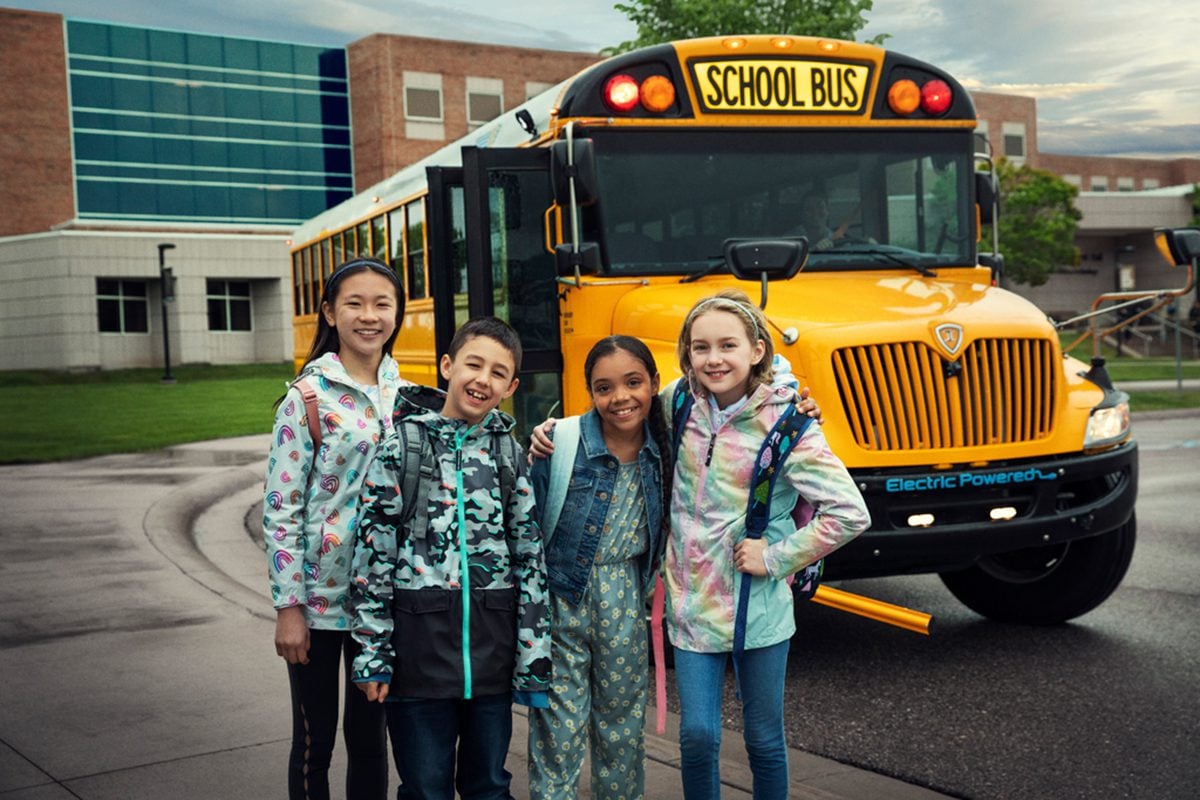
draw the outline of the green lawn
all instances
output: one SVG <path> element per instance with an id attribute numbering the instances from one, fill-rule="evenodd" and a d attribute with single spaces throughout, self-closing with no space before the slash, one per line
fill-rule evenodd
<path id="1" fill-rule="evenodd" d="M 8 372 L 0 374 L 0 412 L 8 422 L 0 432 L 0 463 L 64 460 L 111 453 L 154 449 L 187 442 L 269 432 L 273 418 L 273 404 L 293 375 L 291 363 L 278 364 L 174 368 L 175 384 L 162 384 L 160 368 L 67 374 L 59 372 Z M 1109 371 L 1114 380 L 1174 379 L 1176 371 L 1171 359 L 1136 360 L 1125 358 L 1109 361 Z M 1200 392 L 1157 391 L 1131 393 L 1133 411 L 1187 407 L 1200 408 Z M 1185 363 L 1185 377 L 1200 377 L 1200 362 Z"/>
<path id="2" fill-rule="evenodd" d="M 4 372 L 0 394 L 0 412 L 8 422 L 0 433 L 0 463 L 62 460 L 110 453 L 148 450 L 186 442 L 270 432 L 273 418 L 272 406 L 293 374 L 291 363 L 264 365 L 173 368 L 174 384 L 161 383 L 162 369 L 128 370 L 74 374 L 46 372 Z"/>

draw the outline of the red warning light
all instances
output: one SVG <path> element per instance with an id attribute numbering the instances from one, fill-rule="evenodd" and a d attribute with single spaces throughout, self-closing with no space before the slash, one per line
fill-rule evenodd
<path id="1" fill-rule="evenodd" d="M 951 106 L 953 99 L 952 91 L 946 82 L 935 78 L 923 84 L 921 88 L 921 107 L 924 112 L 932 116 L 939 116 L 945 113 Z"/>
<path id="2" fill-rule="evenodd" d="M 639 89 L 637 81 L 631 76 L 627 74 L 620 74 L 608 79 L 604 89 L 604 101 L 609 108 L 615 111 L 627 112 L 633 109 L 639 103 Z"/>

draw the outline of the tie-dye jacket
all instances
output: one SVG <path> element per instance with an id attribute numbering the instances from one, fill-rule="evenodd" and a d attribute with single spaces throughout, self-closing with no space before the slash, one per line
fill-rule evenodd
<path id="1" fill-rule="evenodd" d="M 759 386 L 727 421 L 714 430 L 712 409 L 706 399 L 698 396 L 687 421 L 678 452 L 665 566 L 670 640 L 676 646 L 692 652 L 732 652 L 738 581 L 744 578 L 734 567 L 733 548 L 745 535 L 745 521 L 753 462 L 768 432 L 793 399 L 795 391 L 786 387 Z M 770 576 L 752 578 L 747 615 L 746 649 L 766 647 L 788 639 L 795 633 L 792 591 L 785 578 L 841 546 L 870 526 L 869 515 L 860 492 L 840 460 L 831 452 L 817 423 L 810 424 L 784 463 L 784 473 L 777 481 L 771 503 L 771 519 L 764 535 L 769 544 L 763 556 Z M 811 522 L 797 531 L 790 512 L 801 496 L 816 510 Z M 663 390 L 664 406 L 669 409 L 674 383 Z"/>
<path id="2" fill-rule="evenodd" d="M 364 483 L 362 520 L 355 545 L 353 591 L 355 618 L 352 633 L 363 648 L 354 665 L 354 680 L 392 681 L 391 696 L 438 698 L 472 698 L 514 691 L 540 694 L 549 688 L 550 648 L 546 568 L 525 457 L 519 446 L 508 506 L 504 507 L 495 436 L 511 436 L 513 418 L 494 410 L 478 425 L 442 416 L 429 388 L 401 392 L 394 423 L 411 420 L 427 434 L 435 463 L 433 476 L 422 475 L 415 502 L 420 503 L 404 531 L 399 530 L 403 505 L 415 499 L 399 496 L 404 458 L 400 437 L 394 432 L 382 445 Z M 463 581 L 463 562 L 468 564 L 469 581 Z"/>
<path id="3" fill-rule="evenodd" d="M 300 391 L 291 388 L 277 409 L 266 475 L 263 524 L 273 602 L 275 609 L 304 605 L 309 628 L 349 630 L 352 613 L 349 604 L 350 565 L 362 482 L 378 443 L 391 428 L 391 414 L 380 414 L 363 389 L 350 378 L 336 353 L 327 353 L 306 366 L 302 374 L 316 393 L 323 440 L 316 458 Z M 396 362 L 385 354 L 377 373 L 381 409 L 392 409 L 398 385 L 408 383 L 400 379 Z"/>

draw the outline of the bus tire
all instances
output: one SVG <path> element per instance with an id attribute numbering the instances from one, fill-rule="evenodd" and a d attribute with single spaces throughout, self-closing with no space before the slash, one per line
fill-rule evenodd
<path id="1" fill-rule="evenodd" d="M 1052 625 L 1075 618 L 1095 608 L 1108 598 L 1121 582 L 1131 561 L 1136 539 L 1136 518 L 1132 514 L 1128 521 L 1116 529 L 1095 536 L 1050 546 L 1026 549 L 985 557 L 966 569 L 940 573 L 941 580 L 958 600 L 977 613 L 997 621 L 1037 625 Z"/>

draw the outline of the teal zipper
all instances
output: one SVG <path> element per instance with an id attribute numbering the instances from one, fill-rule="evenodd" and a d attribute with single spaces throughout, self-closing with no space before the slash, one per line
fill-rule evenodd
<path id="1" fill-rule="evenodd" d="M 465 510 L 463 476 L 463 443 L 477 427 L 474 425 L 455 431 L 456 504 L 456 508 L 459 532 L 458 539 L 460 562 L 462 601 L 462 652 L 464 679 L 464 699 L 472 699 L 472 668 L 470 656 L 470 594 L 466 515 Z"/>

